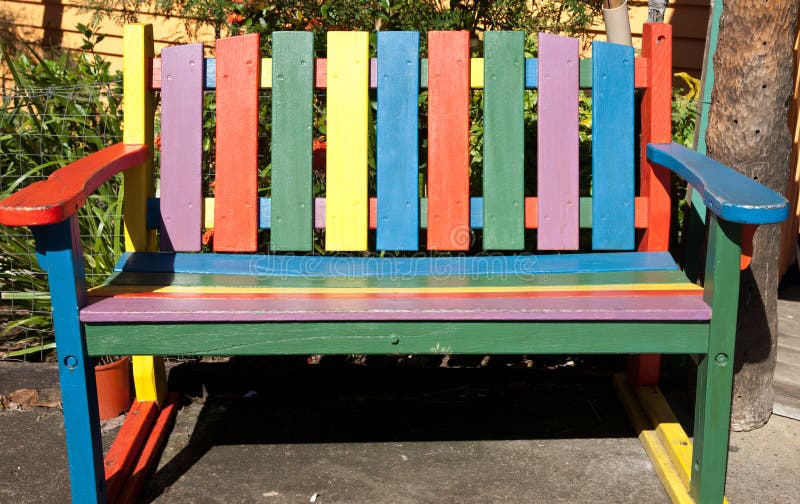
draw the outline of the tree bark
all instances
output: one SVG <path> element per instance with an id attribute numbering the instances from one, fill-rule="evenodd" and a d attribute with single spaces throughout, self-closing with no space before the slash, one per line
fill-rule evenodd
<path id="1" fill-rule="evenodd" d="M 660 23 L 664 22 L 665 11 L 669 0 L 649 0 L 648 5 L 648 15 L 647 22 L 654 23 Z"/>
<path id="2" fill-rule="evenodd" d="M 741 171 L 776 191 L 784 193 L 789 170 L 792 141 L 787 122 L 792 93 L 793 51 L 798 10 L 798 0 L 725 0 L 723 5 L 718 44 L 714 59 L 715 81 L 709 115 L 709 125 L 706 137 L 710 156 Z M 776 362 L 778 258 L 780 250 L 780 225 L 759 226 L 753 242 L 754 255 L 749 268 L 742 272 L 736 344 L 732 423 L 733 430 L 751 430 L 764 425 L 771 414 L 773 403 L 772 381 Z"/>

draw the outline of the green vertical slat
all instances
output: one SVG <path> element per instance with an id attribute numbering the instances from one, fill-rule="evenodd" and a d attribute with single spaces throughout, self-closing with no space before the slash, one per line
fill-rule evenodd
<path id="1" fill-rule="evenodd" d="M 519 250 L 524 248 L 524 199 L 523 182 L 524 148 L 523 99 L 525 63 L 524 58 L 524 34 L 520 32 L 487 32 L 485 36 L 484 103 L 484 175 L 483 180 L 484 218 L 483 249 L 504 250 Z"/>
<path id="2" fill-rule="evenodd" d="M 712 317 L 709 329 L 709 349 L 707 354 L 702 355 L 698 367 L 696 405 L 690 493 L 697 503 L 722 502 L 725 486 L 731 405 L 731 390 L 733 378 L 733 362 L 737 317 L 740 273 L 739 269 L 741 249 L 741 225 L 720 220 L 710 215 L 710 223 L 704 297 L 712 309 Z"/>
<path id="3" fill-rule="evenodd" d="M 272 121 L 272 137 L 271 160 L 272 164 L 271 237 L 270 246 L 273 251 L 310 251 L 312 247 L 312 158 L 313 50 L 313 34 L 308 32 L 275 32 L 273 36 Z"/>

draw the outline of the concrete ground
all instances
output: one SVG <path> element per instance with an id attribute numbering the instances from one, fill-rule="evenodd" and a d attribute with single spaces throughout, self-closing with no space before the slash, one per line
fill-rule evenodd
<path id="1" fill-rule="evenodd" d="M 478 369 L 476 360 L 450 361 L 450 368 L 417 365 L 421 359 L 370 358 L 364 366 L 346 358 L 325 358 L 317 365 L 307 365 L 303 359 L 236 359 L 229 362 L 186 362 L 170 370 L 170 387 L 183 393 L 184 401 L 165 451 L 142 496 L 142 502 L 213 502 L 316 503 L 535 502 L 669 502 L 612 389 L 607 363 L 580 363 L 574 368 L 537 363 L 532 370 L 499 358 Z M 61 409 L 36 407 L 26 411 L 0 411 L 0 502 L 66 502 L 69 495 Z M 732 433 L 727 493 L 731 503 L 788 503 L 800 501 L 800 422 L 774 415 L 766 427 L 750 433 Z M 57 379 L 53 365 L 0 362 L 0 395 L 21 388 L 54 387 Z M 680 386 L 666 392 L 679 416 L 684 418 L 688 401 Z M 120 423 L 120 419 L 104 423 L 104 444 L 108 446 Z"/>

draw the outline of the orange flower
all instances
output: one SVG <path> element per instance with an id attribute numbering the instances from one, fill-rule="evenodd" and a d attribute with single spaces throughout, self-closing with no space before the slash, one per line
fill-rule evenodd
<path id="1" fill-rule="evenodd" d="M 225 21 L 229 24 L 238 24 L 244 21 L 244 18 L 241 14 L 237 13 L 230 13 Z"/>

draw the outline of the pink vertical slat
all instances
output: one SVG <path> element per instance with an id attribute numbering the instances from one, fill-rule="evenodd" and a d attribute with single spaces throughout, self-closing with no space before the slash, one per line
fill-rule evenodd
<path id="1" fill-rule="evenodd" d="M 201 251 L 202 187 L 202 116 L 204 71 L 203 66 L 203 44 L 192 44 L 164 48 L 162 52 L 162 87 L 160 197 L 160 205 L 162 221 L 160 248 L 165 251 Z"/>
<path id="2" fill-rule="evenodd" d="M 537 179 L 538 201 L 538 248 L 544 250 L 576 250 L 579 244 L 578 116 L 579 48 L 577 39 L 547 34 L 539 34 L 538 125 L 538 158 Z"/>

